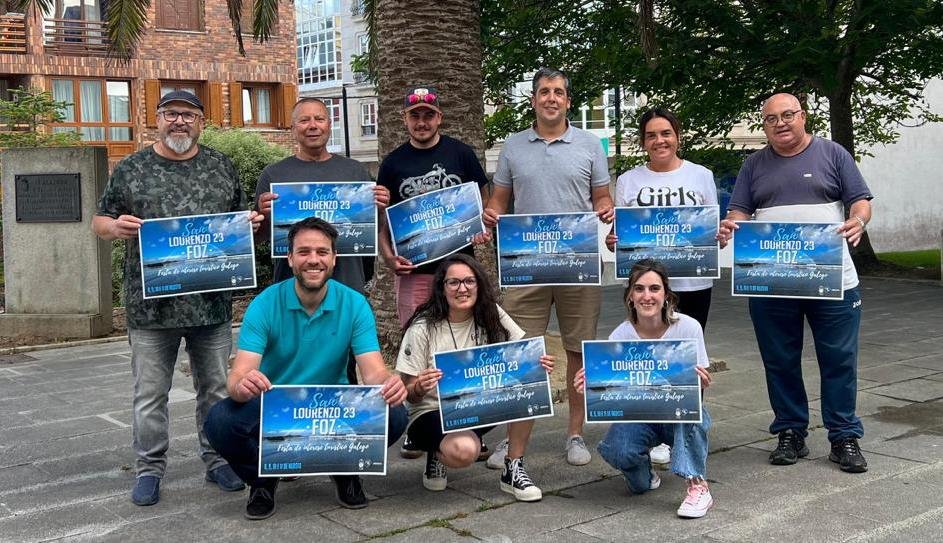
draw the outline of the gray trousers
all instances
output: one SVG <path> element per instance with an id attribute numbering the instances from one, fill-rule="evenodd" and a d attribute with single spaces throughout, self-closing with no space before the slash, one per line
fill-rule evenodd
<path id="1" fill-rule="evenodd" d="M 200 446 L 200 456 L 209 471 L 222 465 L 226 462 L 212 449 L 203 432 L 204 419 L 211 406 L 226 396 L 227 363 L 232 349 L 231 321 L 220 324 L 196 327 L 151 330 L 129 329 L 134 387 L 133 394 L 132 445 L 136 455 L 136 471 L 138 477 L 149 475 L 162 477 L 166 467 L 166 453 L 169 447 L 169 425 L 168 396 L 171 386 L 181 339 L 185 340 L 191 368 L 193 384 L 197 397 L 195 420 Z"/>

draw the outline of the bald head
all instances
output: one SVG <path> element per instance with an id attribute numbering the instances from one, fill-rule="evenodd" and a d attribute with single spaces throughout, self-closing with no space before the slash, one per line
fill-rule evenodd
<path id="1" fill-rule="evenodd" d="M 328 113 L 328 109 L 326 105 L 321 99 L 309 97 L 305 97 L 298 100 L 295 104 L 292 111 L 292 124 L 296 122 L 302 111 L 309 112 L 313 112 L 317 111 L 323 113 L 324 116 L 329 118 L 327 114 Z"/>
<path id="2" fill-rule="evenodd" d="M 771 110 L 775 110 L 779 111 L 784 110 L 801 110 L 801 104 L 797 97 L 788 93 L 778 93 L 771 96 L 763 103 L 762 112 L 764 116 L 771 113 Z"/>
<path id="3" fill-rule="evenodd" d="M 811 141 L 811 136 L 805 132 L 806 116 L 799 101 L 794 95 L 786 93 L 778 93 L 766 100 L 762 108 L 763 128 L 770 145 L 775 152 L 783 156 L 794 156 L 806 148 Z"/>

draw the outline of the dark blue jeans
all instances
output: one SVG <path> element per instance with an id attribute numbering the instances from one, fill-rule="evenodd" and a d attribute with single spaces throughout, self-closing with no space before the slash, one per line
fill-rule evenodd
<path id="1" fill-rule="evenodd" d="M 842 301 L 801 299 L 751 298 L 749 302 L 750 314 L 765 369 L 769 398 L 775 417 L 769 431 L 775 434 L 790 428 L 805 437 L 809 420 L 808 401 L 803 381 L 801 364 L 804 319 L 808 321 L 812 332 L 821 379 L 821 399 L 823 419 L 830 441 L 851 437 L 859 438 L 863 436 L 863 427 L 856 413 L 858 336 L 861 312 L 861 302 L 858 287 L 846 291 Z"/>
<path id="2" fill-rule="evenodd" d="M 260 414 L 261 403 L 259 398 L 255 398 L 245 403 L 238 403 L 227 397 L 212 406 L 204 424 L 204 432 L 215 450 L 228 462 L 238 476 L 249 486 L 254 486 L 259 482 L 258 472 L 259 450 Z M 405 431 L 408 419 L 405 407 L 401 405 L 389 408 L 388 431 L 388 447 L 396 442 Z"/>

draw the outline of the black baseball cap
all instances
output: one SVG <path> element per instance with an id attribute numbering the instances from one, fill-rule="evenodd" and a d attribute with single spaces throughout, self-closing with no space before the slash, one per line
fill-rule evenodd
<path id="1" fill-rule="evenodd" d="M 158 108 L 161 108 L 170 103 L 177 101 L 184 102 L 197 108 L 201 111 L 204 111 L 204 106 L 197 96 L 187 91 L 171 91 L 164 95 L 158 104 Z"/>
<path id="2" fill-rule="evenodd" d="M 439 102 L 439 96 L 436 88 L 429 86 L 411 87 L 404 98 L 403 107 L 403 111 L 408 112 L 414 109 L 423 107 L 431 109 L 439 113 L 442 113 Z"/>

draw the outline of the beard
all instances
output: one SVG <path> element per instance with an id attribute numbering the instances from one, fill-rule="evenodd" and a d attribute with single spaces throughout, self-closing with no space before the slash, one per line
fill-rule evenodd
<path id="1" fill-rule="evenodd" d="M 318 283 L 306 280 L 304 276 L 304 270 L 294 271 L 293 269 L 293 273 L 297 283 L 301 289 L 309 293 L 315 293 L 321 290 L 326 286 L 327 282 L 331 275 L 330 270 L 324 270 L 324 279 Z"/>
<path id="2" fill-rule="evenodd" d="M 175 136 L 172 132 L 163 138 L 163 143 L 177 154 L 183 154 L 191 150 L 195 143 L 195 139 L 188 135 L 185 137 Z"/>

